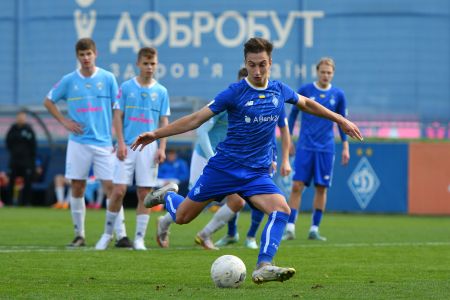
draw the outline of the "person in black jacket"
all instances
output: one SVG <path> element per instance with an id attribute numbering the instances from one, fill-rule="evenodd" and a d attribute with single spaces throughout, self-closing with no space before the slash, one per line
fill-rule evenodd
<path id="1" fill-rule="evenodd" d="M 31 187 L 34 176 L 35 169 L 36 153 L 37 146 L 35 133 L 31 126 L 27 122 L 27 117 L 26 112 L 23 110 L 17 113 L 16 117 L 16 121 L 10 128 L 7 134 L 6 140 L 6 144 L 9 155 L 9 183 L 7 197 L 7 204 L 22 205 L 29 205 L 32 201 L 32 192 Z M 17 195 L 18 191 L 18 187 L 23 184 L 22 191 Z"/>

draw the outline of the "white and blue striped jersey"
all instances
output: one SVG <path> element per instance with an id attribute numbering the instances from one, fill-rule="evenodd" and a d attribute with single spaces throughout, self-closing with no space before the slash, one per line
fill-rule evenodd
<path id="1" fill-rule="evenodd" d="M 335 153 L 335 147 L 333 127 L 334 123 L 327 119 L 322 118 L 306 113 L 302 113 L 300 135 L 297 143 L 297 147 L 307 150 L 327 152 Z M 338 88 L 331 86 L 327 89 L 322 89 L 318 87 L 316 83 L 310 83 L 301 87 L 298 91 L 299 94 L 314 100 L 328 109 L 345 117 L 347 116 L 346 105 L 346 100 L 343 91 Z M 289 127 L 291 134 L 299 111 L 297 107 L 293 107 L 289 116 Z M 347 137 L 339 127 L 340 136 L 342 141 L 346 141 Z"/>
<path id="2" fill-rule="evenodd" d="M 69 139 L 81 144 L 88 144 L 100 146 L 112 146 L 112 107 L 118 92 L 118 86 L 115 78 L 113 74 L 101 68 L 97 68 L 93 75 L 89 77 L 85 77 L 77 70 L 64 76 L 49 92 L 47 98 L 55 103 L 61 100 L 67 101 L 68 113 L 68 117 L 82 126 L 83 134 L 78 134 L 70 133 Z"/>
<path id="3" fill-rule="evenodd" d="M 124 114 L 123 121 L 123 128 L 124 140 L 126 145 L 131 145 L 142 132 L 153 131 L 159 127 L 159 121 L 161 116 L 170 116 L 170 107 L 169 96 L 166 88 L 154 80 L 149 87 L 141 86 L 135 77 L 125 82 L 121 85 L 118 98 L 118 102 L 114 105 L 114 109 L 118 109 L 122 110 Z"/>
<path id="4" fill-rule="evenodd" d="M 267 169 L 271 164 L 273 157 L 273 148 L 274 130 L 284 109 L 284 103 L 287 102 L 295 105 L 298 101 L 298 94 L 286 85 L 278 81 L 269 80 L 266 88 L 259 88 L 252 86 L 245 78 L 237 83 L 231 84 L 228 88 L 217 95 L 209 105 L 209 107 L 216 115 L 223 111 L 228 111 L 228 129 L 226 138 L 217 147 L 217 156 L 222 155 L 241 165 L 253 168 L 260 168 Z"/>

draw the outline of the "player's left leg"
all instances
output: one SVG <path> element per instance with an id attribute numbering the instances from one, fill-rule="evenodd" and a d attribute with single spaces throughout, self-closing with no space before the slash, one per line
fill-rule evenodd
<path id="1" fill-rule="evenodd" d="M 152 191 L 152 188 L 142 187 L 137 187 L 137 194 L 138 202 L 136 210 L 136 228 L 134 240 L 133 245 L 134 250 L 147 250 L 144 240 L 145 240 L 145 236 L 148 224 L 150 218 L 149 211 L 144 205 L 144 200 L 146 195 Z"/>
<path id="2" fill-rule="evenodd" d="M 308 237 L 309 239 L 314 240 L 326 241 L 326 238 L 321 236 L 319 233 L 319 228 L 322 218 L 324 210 L 325 211 L 327 196 L 327 188 L 324 186 L 319 186 L 319 185 L 315 187 L 315 193 L 313 205 L 314 207 L 312 215 L 312 220 L 310 229 Z"/>
<path id="3" fill-rule="evenodd" d="M 269 217 L 261 236 L 261 247 L 258 257 L 257 266 L 252 275 L 252 281 L 258 284 L 270 281 L 285 281 L 292 277 L 296 271 L 292 268 L 279 267 L 272 265 L 273 259 L 279 247 L 283 233 L 289 217 L 290 210 L 284 198 L 281 194 L 261 194 L 251 196 L 250 200 L 253 205 L 260 210 L 266 213 Z"/>

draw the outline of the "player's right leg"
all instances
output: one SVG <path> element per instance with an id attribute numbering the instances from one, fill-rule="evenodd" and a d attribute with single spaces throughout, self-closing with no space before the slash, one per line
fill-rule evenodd
<path id="1" fill-rule="evenodd" d="M 89 170 L 93 160 L 93 153 L 89 145 L 82 144 L 69 140 L 66 155 L 66 170 L 65 177 L 71 180 L 71 186 L 70 207 L 74 229 L 75 229 L 75 238 L 68 246 L 75 247 L 85 246 L 85 219 L 86 209 L 84 196 L 86 185 L 86 180 L 89 174 Z"/>
<path id="2" fill-rule="evenodd" d="M 216 213 L 211 221 L 205 227 L 205 228 L 199 233 L 209 237 L 215 232 L 222 228 L 227 222 L 230 227 L 229 223 L 235 216 L 237 219 L 238 212 L 243 208 L 245 204 L 245 200 L 241 198 L 238 194 L 234 194 L 227 196 L 227 203 L 221 207 Z M 238 242 L 239 238 L 236 228 L 231 231 L 229 230 L 226 236 L 223 237 L 215 243 L 215 247 L 220 247 L 224 246 Z"/>

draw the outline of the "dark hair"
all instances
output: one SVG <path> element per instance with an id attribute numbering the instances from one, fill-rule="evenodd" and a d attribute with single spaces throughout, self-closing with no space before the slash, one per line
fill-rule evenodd
<path id="1" fill-rule="evenodd" d="M 96 52 L 96 45 L 94 41 L 92 39 L 88 38 L 82 38 L 77 41 L 75 48 L 77 54 L 79 51 L 90 50 Z"/>
<path id="2" fill-rule="evenodd" d="M 273 44 L 264 38 L 254 37 L 255 38 L 251 38 L 245 43 L 244 48 L 244 58 L 246 58 L 248 53 L 258 53 L 263 52 L 265 51 L 268 55 L 270 58 L 273 48 Z"/>
<path id="3" fill-rule="evenodd" d="M 155 48 L 149 47 L 143 47 L 145 48 L 141 48 L 138 53 L 138 62 L 142 57 L 150 58 L 150 59 L 156 56 L 157 56 L 157 50 Z"/>
<path id="4" fill-rule="evenodd" d="M 241 79 L 248 76 L 248 72 L 246 68 L 245 67 L 241 68 L 238 72 L 238 80 L 242 80 Z"/>

